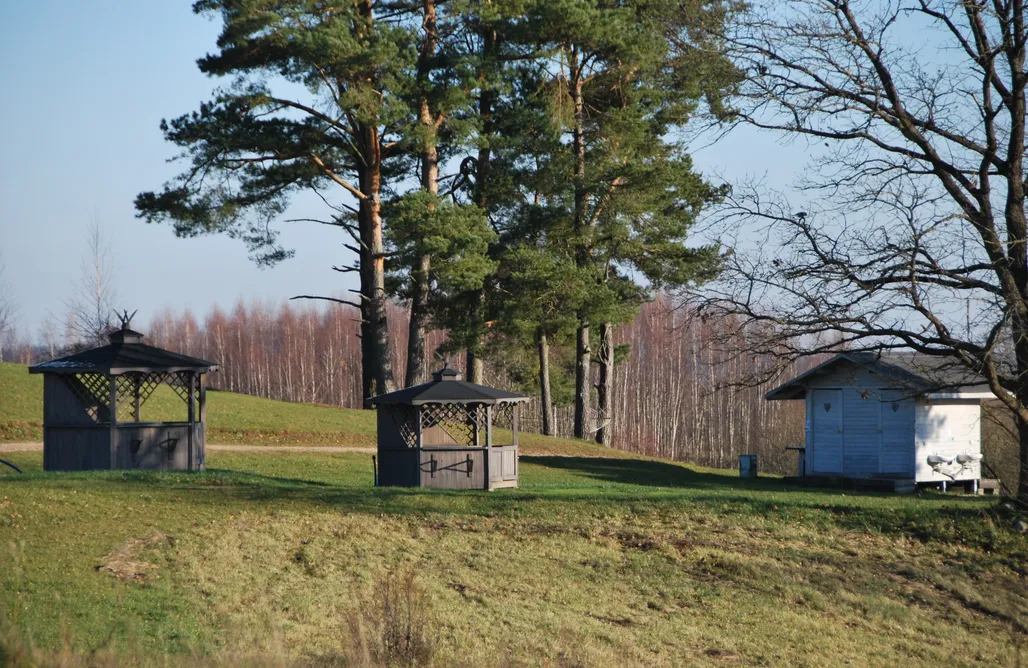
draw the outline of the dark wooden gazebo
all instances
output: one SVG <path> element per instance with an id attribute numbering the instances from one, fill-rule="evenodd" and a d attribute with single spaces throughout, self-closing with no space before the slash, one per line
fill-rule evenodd
<path id="1" fill-rule="evenodd" d="M 204 470 L 205 464 L 206 390 L 202 375 L 217 368 L 216 364 L 143 344 L 143 335 L 128 328 L 127 323 L 109 336 L 110 344 L 32 366 L 28 372 L 44 374 L 43 421 L 44 443 L 44 469 L 50 471 L 117 469 Z M 141 422 L 141 407 L 161 383 L 169 385 L 184 402 L 182 421 L 158 422 Z"/>
<path id="2" fill-rule="evenodd" d="M 529 397 L 464 381 L 456 370 L 445 367 L 433 374 L 433 381 L 372 398 L 371 403 L 377 407 L 379 475 L 379 485 L 462 489 L 494 489 L 518 486 L 518 407 Z M 500 435 L 493 430 L 497 426 L 508 429 Z"/>

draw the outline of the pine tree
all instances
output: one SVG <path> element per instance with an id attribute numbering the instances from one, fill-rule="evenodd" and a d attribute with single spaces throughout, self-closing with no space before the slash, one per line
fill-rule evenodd
<path id="1" fill-rule="evenodd" d="M 716 247 L 691 248 L 686 245 L 686 235 L 702 208 L 724 194 L 693 171 L 691 162 L 672 134 L 688 121 L 704 93 L 716 104 L 718 87 L 699 80 L 706 74 L 717 72 L 721 84 L 730 85 L 732 72 L 715 50 L 688 49 L 691 23 L 724 18 L 723 11 L 700 11 L 717 3 L 605 2 L 594 0 L 556 0 L 539 3 L 532 18 L 539 44 L 550 49 L 550 80 L 546 83 L 552 116 L 565 133 L 563 175 L 552 182 L 562 188 L 546 195 L 551 202 L 562 204 L 567 214 L 550 235 L 563 238 L 579 270 L 590 274 L 594 292 L 579 310 L 576 344 L 575 436 L 610 444 L 612 382 L 615 360 L 614 327 L 661 285 L 690 283 L 710 277 L 719 266 Z M 598 397 L 599 427 L 594 427 L 590 406 L 594 324 L 599 324 L 600 343 Z M 641 273 L 645 284 L 632 280 Z"/>
<path id="2" fill-rule="evenodd" d="M 394 389 L 386 316 L 385 259 L 381 206 L 391 161 L 399 150 L 408 107 L 400 95 L 417 58 L 410 28 L 401 24 L 409 14 L 384 9 L 371 1 L 288 0 L 271 5 L 263 0 L 200 0 L 193 8 L 199 13 L 220 15 L 224 23 L 217 52 L 199 60 L 201 72 L 233 79 L 196 112 L 161 123 L 166 139 L 182 147 L 190 166 L 159 192 L 142 192 L 135 201 L 139 215 L 149 222 L 171 221 L 180 237 L 222 232 L 245 240 L 258 263 L 271 265 L 292 255 L 278 244 L 274 225 L 295 194 L 315 190 L 329 206 L 328 215 L 317 221 L 346 231 L 354 243 L 345 246 L 358 256 L 356 265 L 336 268 L 359 273 L 360 285 L 357 301 L 313 297 L 349 303 L 361 309 L 363 397 Z"/>

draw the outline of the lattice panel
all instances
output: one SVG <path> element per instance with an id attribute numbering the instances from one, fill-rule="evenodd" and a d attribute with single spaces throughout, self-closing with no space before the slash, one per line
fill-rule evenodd
<path id="1" fill-rule="evenodd" d="M 101 409 L 109 404 L 110 398 L 110 391 L 107 377 L 101 374 L 91 373 L 64 375 L 59 376 L 69 389 L 84 406 L 87 413 L 94 422 L 101 422 Z M 106 410 L 102 413 L 106 416 Z"/>
<path id="2" fill-rule="evenodd" d="M 405 444 L 409 447 L 414 447 L 416 444 L 416 439 L 415 426 L 410 418 L 414 411 L 409 407 L 401 405 L 388 405 L 386 409 L 397 428 Z"/>
<path id="3" fill-rule="evenodd" d="M 485 443 L 485 411 L 478 405 L 469 406 L 460 404 L 426 404 L 421 407 L 421 425 L 423 431 L 435 426 L 440 426 L 458 445 L 471 446 L 475 445 L 475 436 L 476 424 L 479 430 L 481 443 Z"/>
<path id="4" fill-rule="evenodd" d="M 137 382 L 139 389 L 139 403 L 141 408 L 161 384 L 171 377 L 171 374 L 155 373 L 133 373 L 117 376 L 118 408 L 118 421 L 128 422 L 135 420 L 135 395 Z"/>
<path id="5" fill-rule="evenodd" d="M 165 381 L 188 406 L 190 400 L 189 379 L 190 374 L 187 372 L 179 372 L 175 373 L 164 374 Z"/>
<path id="6" fill-rule="evenodd" d="M 512 403 L 503 403 L 493 406 L 492 424 L 495 428 L 512 429 L 513 425 L 514 413 L 516 409 L 516 404 Z"/>

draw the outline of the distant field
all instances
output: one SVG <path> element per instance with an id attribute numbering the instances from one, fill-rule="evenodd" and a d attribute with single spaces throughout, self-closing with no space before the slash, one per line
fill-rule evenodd
<path id="1" fill-rule="evenodd" d="M 789 489 L 775 480 L 741 481 L 736 475 L 650 460 L 549 457 L 522 458 L 522 489 L 488 492 L 373 488 L 368 454 L 211 453 L 205 474 L 124 472 L 42 474 L 39 452 L 5 454 L 29 473 L 0 475 L 0 607 L 0 662 L 85 664 L 362 665 L 362 648 L 381 646 L 374 631 L 386 616 L 381 601 L 391 600 L 381 581 L 400 582 L 414 572 L 415 627 L 423 624 L 429 665 L 662 666 L 1014 665 L 1025 634 L 1027 542 L 1010 528 L 1015 516 L 995 511 L 993 499 L 926 494 L 918 498 Z"/>
<path id="2" fill-rule="evenodd" d="M 376 435 L 375 412 L 269 400 L 230 392 L 208 391 L 208 441 L 212 443 L 237 444 L 320 445 L 374 447 Z M 42 441 L 42 376 L 29 374 L 26 366 L 0 362 L 0 441 Z M 619 452 L 597 447 L 586 442 L 567 439 L 553 439 L 525 433 L 521 439 L 522 451 L 528 454 L 543 454 L 624 456 Z M 162 387 L 144 404 L 142 418 L 156 420 L 185 420 L 185 405 L 170 388 Z"/>

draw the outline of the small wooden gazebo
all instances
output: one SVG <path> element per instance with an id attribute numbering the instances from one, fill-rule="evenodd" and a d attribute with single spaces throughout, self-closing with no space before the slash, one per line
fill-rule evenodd
<path id="1" fill-rule="evenodd" d="M 128 328 L 127 321 L 121 329 L 109 335 L 110 344 L 32 366 L 28 372 L 44 374 L 43 421 L 44 445 L 44 470 L 51 471 L 117 469 L 204 470 L 205 464 L 206 390 L 202 375 L 217 368 L 216 364 L 143 344 L 143 335 Z M 168 384 L 184 402 L 182 421 L 141 422 L 141 407 L 160 384 Z"/>
<path id="2" fill-rule="evenodd" d="M 372 398 L 370 402 L 377 407 L 379 476 L 378 485 L 462 489 L 494 489 L 518 486 L 518 450 L 519 404 L 529 398 L 525 396 L 464 381 L 456 370 L 446 367 L 433 374 L 433 381 Z M 496 426 L 507 429 L 499 434 L 493 430 Z"/>

